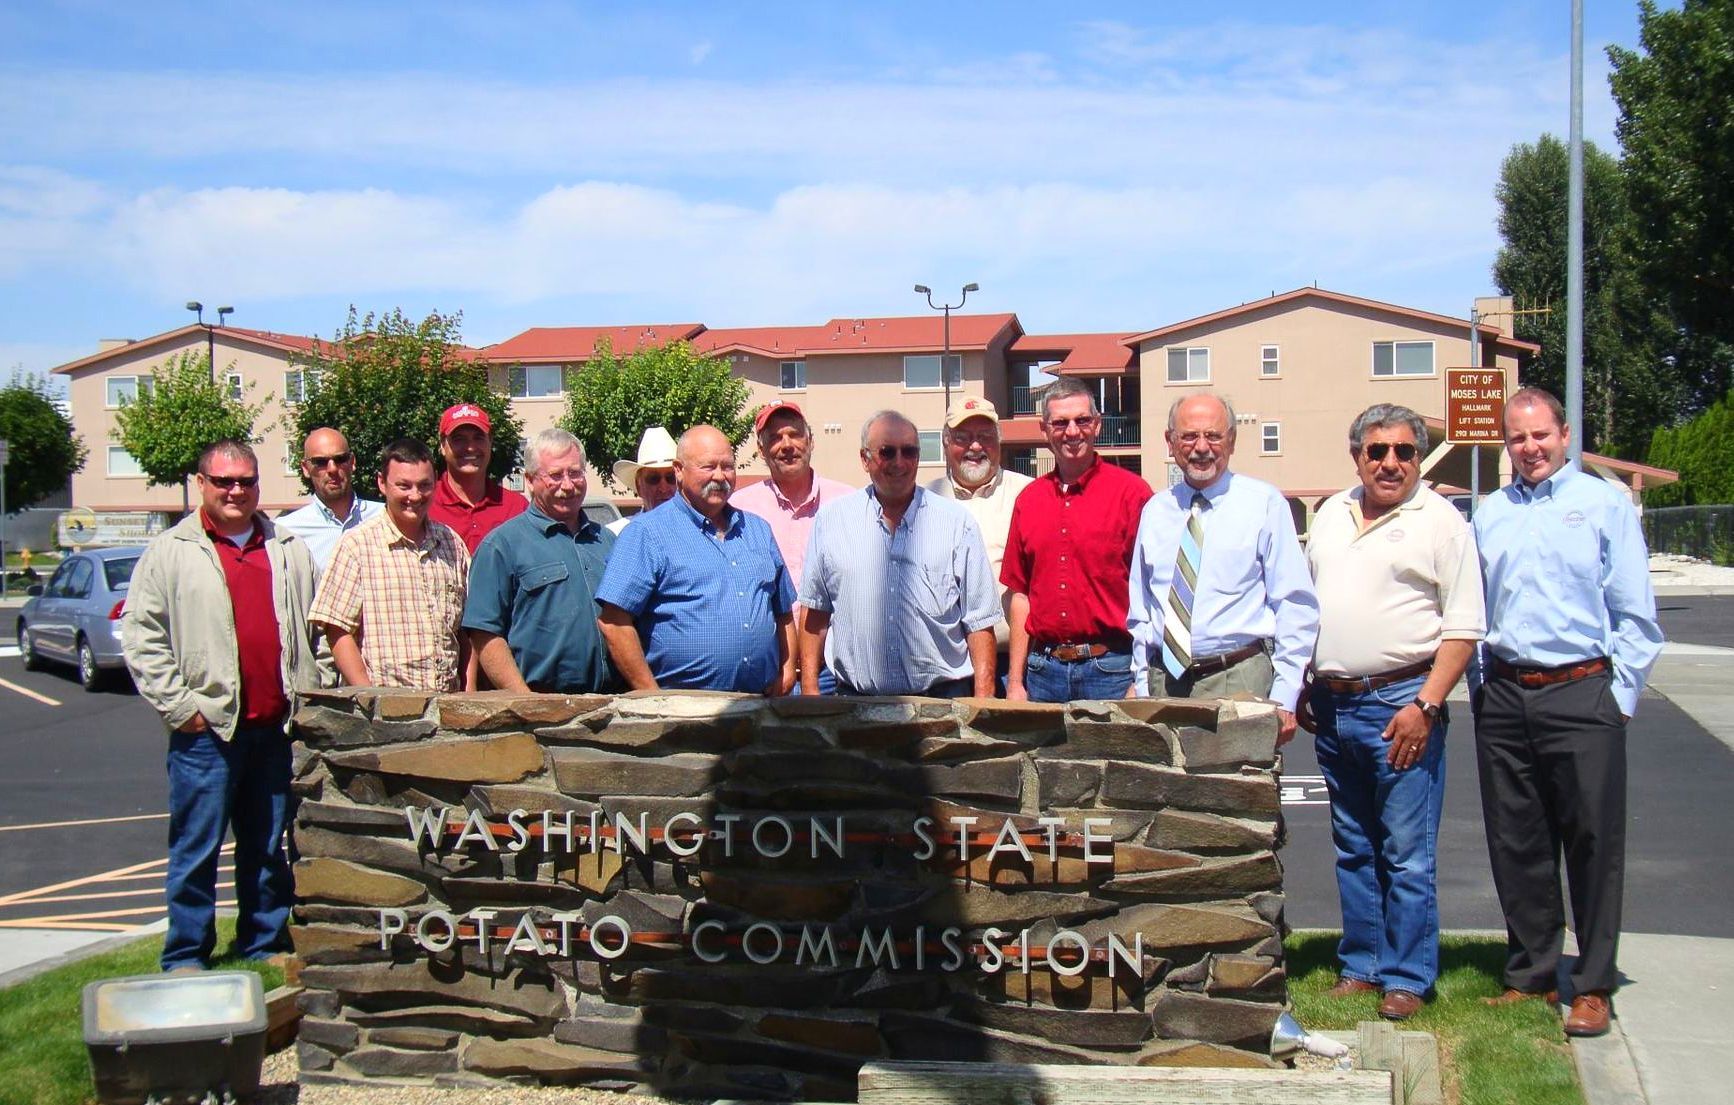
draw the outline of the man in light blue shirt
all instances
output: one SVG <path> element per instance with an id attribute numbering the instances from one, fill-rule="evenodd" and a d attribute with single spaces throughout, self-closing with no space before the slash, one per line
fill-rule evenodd
<path id="1" fill-rule="evenodd" d="M 802 694 L 818 694 L 821 655 L 836 674 L 839 693 L 864 695 L 993 696 L 995 676 L 994 627 L 1001 619 L 1001 607 L 985 544 L 975 520 L 962 508 L 915 485 L 920 459 L 919 433 L 911 421 L 895 411 L 880 411 L 870 417 L 863 429 L 861 458 L 871 486 L 821 507 L 808 547 L 799 601 L 803 609 Z"/>
<path id="2" fill-rule="evenodd" d="M 1504 412 L 1505 445 L 1517 479 L 1481 504 L 1473 521 L 1486 587 L 1488 631 L 1472 685 L 1484 818 L 1495 883 L 1509 932 L 1504 995 L 1489 1001 L 1507 1003 L 1538 996 L 1552 1002 L 1565 925 L 1559 870 L 1563 847 L 1579 953 L 1570 975 L 1574 1000 L 1564 1026 L 1568 1036 L 1598 1036 L 1609 1030 L 1623 895 L 1627 724 L 1662 643 L 1648 571 L 1648 556 L 1635 510 L 1624 493 L 1565 459 L 1571 433 L 1558 398 L 1538 388 L 1524 388 L 1511 397 Z"/>
<path id="3" fill-rule="evenodd" d="M 598 624 L 617 672 L 634 689 L 682 688 L 770 695 L 787 695 L 794 681 L 792 608 L 796 594 L 770 528 L 763 520 L 728 505 L 737 475 L 733 447 L 721 430 L 703 424 L 689 429 L 678 441 L 675 466 L 679 494 L 660 507 L 640 516 L 617 539 L 594 598 L 600 609 Z"/>
<path id="4" fill-rule="evenodd" d="M 1172 460 L 1183 471 L 1183 482 L 1152 498 L 1143 509 L 1130 569 L 1128 628 L 1133 637 L 1131 698 L 1147 693 L 1178 697 L 1221 697 L 1243 690 L 1275 701 L 1279 707 L 1281 743 L 1294 736 L 1296 703 L 1317 636 L 1320 609 L 1287 502 L 1276 487 L 1229 470 L 1236 438 L 1233 409 L 1226 399 L 1206 393 L 1186 396 L 1171 406 L 1166 436 Z"/>
<path id="5" fill-rule="evenodd" d="M 317 571 L 323 571 L 343 533 L 378 515 L 384 508 L 382 503 L 359 498 L 353 491 L 354 454 L 345 436 L 334 428 L 322 427 L 311 432 L 304 441 L 301 471 L 316 496 L 309 503 L 276 519 L 276 525 L 301 537 L 312 556 Z"/>

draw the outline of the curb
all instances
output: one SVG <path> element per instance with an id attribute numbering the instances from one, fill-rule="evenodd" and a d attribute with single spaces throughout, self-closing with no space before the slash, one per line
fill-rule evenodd
<path id="1" fill-rule="evenodd" d="M 1648 1105 L 1648 1099 L 1643 1088 L 1628 1042 L 1616 1016 L 1607 1035 L 1597 1038 L 1568 1038 L 1574 1063 L 1587 1105 Z"/>
<path id="2" fill-rule="evenodd" d="M 0 990 L 25 982 L 46 972 L 124 947 L 146 937 L 166 931 L 166 920 L 130 932 L 124 933 L 28 964 L 0 974 Z"/>

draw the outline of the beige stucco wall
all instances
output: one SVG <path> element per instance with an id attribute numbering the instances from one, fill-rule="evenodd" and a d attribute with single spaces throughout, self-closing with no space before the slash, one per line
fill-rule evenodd
<path id="1" fill-rule="evenodd" d="M 1157 488 L 1168 485 L 1168 461 L 1162 435 L 1171 402 L 1188 393 L 1209 390 L 1224 394 L 1235 406 L 1240 422 L 1233 467 L 1292 493 L 1345 487 L 1356 478 L 1347 451 L 1348 424 L 1367 406 L 1380 402 L 1404 404 L 1429 417 L 1444 416 L 1444 369 L 1469 365 L 1468 325 L 1448 326 L 1398 314 L 1344 304 L 1287 303 L 1188 331 L 1172 333 L 1140 346 L 1145 477 Z M 1425 377 L 1373 377 L 1374 342 L 1433 340 L 1435 375 Z M 1167 383 L 1167 352 L 1173 347 L 1204 347 L 1210 350 L 1210 382 L 1194 384 Z M 1261 347 L 1269 343 L 1280 347 L 1280 373 L 1273 378 L 1260 375 Z M 1261 453 L 1262 424 L 1280 423 L 1282 452 L 1272 456 Z M 1517 360 L 1507 352 L 1496 359 L 1510 387 L 1515 385 Z"/>

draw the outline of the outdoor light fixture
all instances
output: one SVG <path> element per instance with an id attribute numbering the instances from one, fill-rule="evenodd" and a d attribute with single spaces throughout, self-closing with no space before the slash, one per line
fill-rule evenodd
<path id="1" fill-rule="evenodd" d="M 147 1102 L 230 1102 L 257 1093 L 264 1055 L 267 1012 L 260 976 L 247 970 L 179 975 L 150 975 L 95 981 L 83 989 L 83 1030 L 98 1099 L 106 1105 L 143 1105 Z"/>
<path id="2" fill-rule="evenodd" d="M 203 307 L 202 303 L 198 301 L 187 301 L 185 307 L 187 310 L 195 312 L 197 316 L 197 324 L 203 325 L 202 313 Z"/>
<path id="3" fill-rule="evenodd" d="M 950 356 L 949 321 L 950 312 L 955 309 L 960 309 L 966 301 L 969 293 L 979 291 L 979 286 L 973 282 L 963 286 L 959 304 L 935 304 L 929 286 L 918 284 L 914 286 L 914 291 L 927 297 L 929 308 L 944 312 L 942 347 L 943 351 L 940 366 L 940 373 L 944 394 L 944 411 L 947 416 L 950 411 L 950 384 L 947 364 Z"/>
<path id="4" fill-rule="evenodd" d="M 226 324 L 226 316 L 234 312 L 233 306 L 222 306 L 217 308 L 219 319 L 217 325 L 221 326 Z"/>

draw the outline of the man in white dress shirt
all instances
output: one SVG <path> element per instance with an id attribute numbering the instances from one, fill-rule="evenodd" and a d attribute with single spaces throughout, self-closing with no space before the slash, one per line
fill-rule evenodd
<path id="1" fill-rule="evenodd" d="M 321 427 L 311 432 L 304 441 L 301 469 L 315 496 L 307 505 L 276 518 L 277 526 L 297 535 L 306 543 L 317 570 L 322 572 L 343 533 L 378 515 L 384 508 L 383 503 L 361 498 L 353 492 L 355 458 L 347 438 L 335 428 Z"/>

